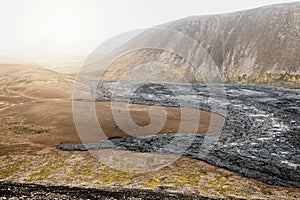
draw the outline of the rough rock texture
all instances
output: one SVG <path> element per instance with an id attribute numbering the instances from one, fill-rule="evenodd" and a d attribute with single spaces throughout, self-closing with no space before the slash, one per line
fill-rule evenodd
<path id="1" fill-rule="evenodd" d="M 198 16 L 190 17 L 158 26 L 156 27 L 181 32 L 196 41 L 207 51 L 219 69 L 223 82 L 230 83 L 248 83 L 282 85 L 286 85 L 296 87 L 300 87 L 300 59 L 299 55 L 300 49 L 300 3 L 292 3 L 270 6 L 228 14 L 205 16 Z M 188 62 L 181 57 L 168 52 L 157 49 L 141 49 L 128 52 L 115 60 L 105 72 L 103 76 L 103 80 L 126 80 L 121 78 L 125 71 L 127 72 L 137 66 L 144 65 L 141 69 L 133 69 L 132 74 L 137 73 L 150 75 L 143 77 L 143 81 L 152 81 L 150 77 L 155 77 L 155 80 L 177 82 L 183 82 L 183 79 L 175 76 L 179 74 L 184 77 L 190 82 L 199 83 L 204 82 L 205 77 L 201 76 L 202 71 L 196 68 L 191 67 Z M 158 31 L 149 37 L 150 33 L 146 31 L 127 44 L 140 43 L 163 37 L 166 32 Z M 167 43 L 175 48 L 185 48 L 184 44 L 180 41 L 176 41 L 168 42 L 168 35 L 165 39 Z M 128 75 L 127 80 L 138 80 L 139 76 Z M 148 70 L 147 62 L 151 64 L 151 70 Z"/>
<path id="2" fill-rule="evenodd" d="M 103 90 L 103 85 L 99 85 L 100 89 L 95 96 L 95 101 L 105 101 L 110 100 L 127 102 L 135 104 L 170 106 L 180 106 L 206 110 L 226 114 L 227 124 L 220 133 L 204 135 L 179 134 L 175 136 L 166 134 L 153 136 L 122 139 L 115 139 L 94 144 L 74 145 L 59 145 L 58 148 L 65 150 L 115 149 L 120 150 L 132 150 L 140 152 L 165 153 L 183 154 L 191 158 L 203 160 L 220 167 L 226 168 L 247 177 L 254 178 L 270 184 L 294 187 L 300 187 L 300 143 L 300 106 L 300 91 L 289 89 L 252 85 L 198 85 L 155 83 L 105 83 L 106 91 L 113 91 L 113 96 Z M 184 144 L 189 144 L 187 149 Z"/>
<path id="3" fill-rule="evenodd" d="M 28 184 L 24 184 L 4 183 L 0 182 L 0 200 L 13 199 L 43 200 L 62 199 L 69 200 L 78 199 L 90 199 L 113 200 L 122 199 L 137 200 L 141 200 L 145 199 L 150 200 L 158 200 L 162 199 L 164 200 L 197 199 L 201 200 L 208 199 L 203 197 L 190 196 L 179 194 L 166 193 L 154 192 L 150 190 L 131 190 L 127 189 L 119 190 L 103 190 L 91 189 L 75 188 L 59 186 L 47 186 Z"/>

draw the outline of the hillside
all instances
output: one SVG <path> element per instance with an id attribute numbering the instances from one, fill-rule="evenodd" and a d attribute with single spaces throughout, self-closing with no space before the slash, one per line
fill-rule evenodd
<path id="1" fill-rule="evenodd" d="M 34 65 L 10 64 L 0 64 L 0 70 L 1 74 L 0 79 L 0 89 L 1 95 L 8 95 L 12 96 L 16 95 L 31 98 L 43 98 L 47 99 L 66 98 L 70 99 L 72 96 L 72 86 L 74 82 L 74 78 L 70 75 L 66 75 L 44 68 Z"/>
<path id="2" fill-rule="evenodd" d="M 223 83 L 251 83 L 298 87 L 300 86 L 300 59 L 299 55 L 300 49 L 300 3 L 292 3 L 271 6 L 238 12 L 219 15 L 203 16 L 195 16 L 182 19 L 164 24 L 156 27 L 176 31 L 182 33 L 195 40 L 207 51 L 219 69 Z M 176 74 L 183 76 L 190 82 L 204 82 L 203 77 L 190 67 L 186 60 L 180 57 L 158 49 L 139 49 L 128 52 L 115 60 L 105 72 L 102 78 L 105 80 L 137 80 L 152 81 L 150 77 L 156 77 L 155 80 L 162 80 L 170 82 L 183 82 Z M 138 44 L 150 42 L 162 36 L 164 32 L 158 31 L 154 33 L 150 30 L 144 32 L 128 42 L 125 46 L 135 46 L 132 44 Z M 165 68 L 171 68 L 177 71 L 170 75 L 170 71 Z M 184 47 L 183 41 L 176 41 L 176 45 L 180 45 Z M 131 76 L 134 74 L 142 75 L 143 72 L 148 77 L 138 76 Z M 130 71 L 130 75 L 124 78 L 124 73 Z M 156 63 L 149 68 L 149 63 Z M 174 45 L 167 41 L 169 45 Z M 136 66 L 140 66 L 137 70 Z"/>

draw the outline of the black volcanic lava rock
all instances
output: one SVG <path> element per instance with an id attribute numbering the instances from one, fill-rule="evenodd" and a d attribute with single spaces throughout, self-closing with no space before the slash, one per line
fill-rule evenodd
<path id="1" fill-rule="evenodd" d="M 300 187 L 300 95 L 300 91 L 289 89 L 264 86 L 250 85 L 216 85 L 212 86 L 198 85 L 173 84 L 159 83 L 163 86 L 151 85 L 156 89 L 146 98 L 141 98 L 141 94 L 149 89 L 149 84 L 137 83 L 110 83 L 114 90 L 114 96 L 109 97 L 113 101 L 120 101 L 138 104 L 150 105 L 173 106 L 179 106 L 216 112 L 222 109 L 226 111 L 226 126 L 219 133 L 204 135 L 178 134 L 176 138 L 180 137 L 179 142 L 171 145 L 180 146 L 180 142 L 188 142 L 192 141 L 188 149 L 183 152 L 164 148 L 167 144 L 171 142 L 174 136 L 169 134 L 123 139 L 115 139 L 95 144 L 73 145 L 59 145 L 58 148 L 65 150 L 113 149 L 122 150 L 131 150 L 141 152 L 166 153 L 179 153 L 191 158 L 202 160 L 214 165 L 228 169 L 246 177 L 255 178 L 264 182 L 271 184 L 293 187 Z M 169 101 L 167 93 L 170 91 L 176 91 L 175 96 L 180 102 Z M 223 87 L 226 93 L 225 97 L 211 91 Z M 100 92 L 94 95 L 97 101 L 107 100 L 107 96 L 103 99 Z M 133 92 L 136 87 L 141 89 Z M 106 89 L 110 89 L 109 83 Z"/>
<path id="2" fill-rule="evenodd" d="M 200 199 L 198 200 L 210 199 L 205 197 L 197 196 L 191 196 L 179 194 L 162 192 L 158 192 L 147 190 L 122 189 L 122 190 L 108 190 L 89 189 L 69 187 L 57 186 L 47 186 L 28 184 L 24 184 L 10 183 L 0 182 L 0 199 L 12 199 L 35 200 L 51 200 L 55 199 L 76 200 L 90 199 L 107 200 L 116 200 L 120 199 L 137 200 L 180 200 L 182 199 L 193 200 Z"/>

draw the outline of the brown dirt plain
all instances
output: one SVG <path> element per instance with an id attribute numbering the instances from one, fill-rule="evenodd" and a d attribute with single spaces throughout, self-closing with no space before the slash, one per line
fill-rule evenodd
<path id="1" fill-rule="evenodd" d="M 67 152 L 56 150 L 55 145 L 62 143 L 80 143 L 81 141 L 77 134 L 72 115 L 72 94 L 75 78 L 74 71 L 54 71 L 35 65 L 15 65 L 1 64 L 0 70 L 0 181 L 43 184 L 48 185 L 60 185 L 99 188 L 124 188 L 151 189 L 155 191 L 175 192 L 193 195 L 200 195 L 213 198 L 272 199 L 300 199 L 300 189 L 273 186 L 251 179 L 247 179 L 227 170 L 215 167 L 204 162 L 183 157 L 176 158 L 168 165 L 153 171 L 141 173 L 137 173 L 128 169 L 119 171 L 103 162 L 98 161 L 88 152 Z M 120 130 L 113 119 L 110 102 L 100 102 L 95 105 L 98 120 L 108 138 L 123 137 L 129 136 Z M 224 126 L 225 120 L 221 116 L 203 111 L 190 110 L 186 111 L 200 113 L 200 121 L 186 120 L 192 125 L 199 122 L 198 134 L 217 131 Z M 177 133 L 180 120 L 180 111 L 176 108 L 166 108 L 167 120 L 165 125 L 159 133 Z M 134 121 L 138 124 L 144 126 L 150 123 L 149 112 L 150 107 L 139 105 L 130 105 L 130 113 Z M 154 155 L 131 152 L 123 152 L 124 158 L 129 160 L 137 157 L 152 158 Z M 157 162 L 173 159 L 174 155 L 155 155 Z M 118 152 L 111 150 L 103 150 L 98 152 L 104 157 L 110 157 Z M 124 110 L 119 109 L 118 112 L 121 116 Z M 208 132 L 208 124 L 212 126 Z M 120 103 L 119 108 L 124 104 Z"/>

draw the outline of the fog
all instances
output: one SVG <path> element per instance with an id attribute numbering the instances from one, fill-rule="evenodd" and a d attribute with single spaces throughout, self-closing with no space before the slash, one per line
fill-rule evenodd
<path id="1" fill-rule="evenodd" d="M 166 22 L 189 16 L 198 15 L 205 15 L 229 12 L 257 7 L 271 4 L 293 2 L 288 0 L 258 0 L 244 1 L 234 0 L 222 1 L 212 0 L 208 1 L 198 0 L 150 0 L 146 1 L 134 0 L 48 0 L 42 1 L 38 0 L 2 0 L 0 3 L 0 21 L 1 25 L 0 40 L 0 60 L 10 56 L 17 56 L 19 60 L 33 58 L 54 57 L 64 55 L 71 56 L 78 55 L 83 56 L 87 55 L 100 44 L 113 36 L 124 32 L 141 28 L 145 28 Z"/>

